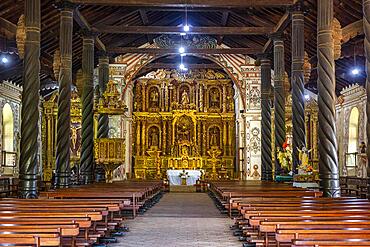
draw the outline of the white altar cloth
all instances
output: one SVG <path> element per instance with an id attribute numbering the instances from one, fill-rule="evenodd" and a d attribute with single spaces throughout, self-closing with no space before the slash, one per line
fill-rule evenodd
<path id="1" fill-rule="evenodd" d="M 180 176 L 179 175 L 184 171 L 182 170 L 167 170 L 167 175 L 170 185 L 181 185 L 182 180 Z M 201 172 L 198 170 L 185 170 L 188 174 L 189 177 L 186 179 L 187 183 L 187 185 L 192 185 L 196 184 L 196 182 L 201 176 Z"/>

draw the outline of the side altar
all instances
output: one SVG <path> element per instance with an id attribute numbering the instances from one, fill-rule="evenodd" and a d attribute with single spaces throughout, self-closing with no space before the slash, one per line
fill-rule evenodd
<path id="1" fill-rule="evenodd" d="M 135 177 L 144 179 L 165 178 L 167 170 L 204 170 L 206 178 L 225 179 L 234 177 L 235 141 L 235 123 L 233 82 L 222 72 L 210 70 L 195 70 L 181 75 L 175 70 L 158 70 L 138 79 L 135 84 L 134 93 L 134 110 L 133 114 L 134 122 L 134 169 Z"/>

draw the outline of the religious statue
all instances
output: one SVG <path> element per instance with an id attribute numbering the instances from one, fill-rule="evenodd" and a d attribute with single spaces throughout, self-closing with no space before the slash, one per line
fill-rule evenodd
<path id="1" fill-rule="evenodd" d="M 158 134 L 156 129 L 152 129 L 151 133 L 150 134 L 150 147 L 158 147 L 159 142 L 158 139 Z"/>
<path id="2" fill-rule="evenodd" d="M 78 136 L 78 130 L 82 127 L 73 125 L 71 127 L 71 149 L 72 153 L 74 153 L 76 152 L 76 155 L 79 150 L 78 146 L 77 148 Z"/>
<path id="3" fill-rule="evenodd" d="M 287 142 L 284 142 L 282 149 L 279 146 L 277 149 L 277 157 L 282 169 L 282 172 L 286 173 L 284 174 L 286 175 L 290 173 L 291 173 L 292 167 L 292 153 Z"/>
<path id="4" fill-rule="evenodd" d="M 211 107 L 217 107 L 219 104 L 219 94 L 217 90 L 215 89 L 211 91 Z"/>
<path id="5" fill-rule="evenodd" d="M 213 128 L 213 130 L 211 134 L 210 141 L 210 146 L 218 146 L 218 137 L 216 129 L 217 128 Z"/>
<path id="6" fill-rule="evenodd" d="M 157 107 L 158 105 L 159 95 L 157 91 L 157 89 L 156 91 L 155 89 L 151 91 L 150 96 L 150 103 L 151 107 Z"/>
<path id="7" fill-rule="evenodd" d="M 310 164 L 309 166 L 309 158 L 308 154 L 312 151 L 311 150 L 307 150 L 307 148 L 303 146 L 302 149 L 297 148 L 297 149 L 299 153 L 299 160 L 300 162 L 299 171 L 300 169 L 299 173 L 305 173 L 307 174 L 313 172 L 313 168 Z"/>
<path id="8" fill-rule="evenodd" d="M 183 89 L 183 92 L 181 98 L 181 104 L 185 105 L 188 104 L 189 104 L 189 99 L 188 94 L 185 89 L 184 91 Z"/>

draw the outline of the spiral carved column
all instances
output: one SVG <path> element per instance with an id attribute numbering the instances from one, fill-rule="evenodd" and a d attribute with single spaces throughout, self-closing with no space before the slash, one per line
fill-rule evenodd
<path id="1" fill-rule="evenodd" d="M 325 197 L 339 197 L 340 195 L 339 177 L 338 166 L 337 145 L 335 119 L 335 101 L 336 97 L 335 92 L 335 63 L 334 58 L 332 30 L 333 10 L 333 0 L 320 0 L 318 3 L 318 35 L 317 39 L 318 49 L 318 103 L 319 110 L 318 114 L 319 130 L 318 128 L 319 148 L 319 167 L 321 183 L 321 187 Z"/>
<path id="2" fill-rule="evenodd" d="M 282 149 L 282 146 L 285 141 L 286 137 L 285 124 L 285 106 L 284 83 L 284 71 L 285 67 L 284 60 L 284 47 L 283 36 L 281 33 L 277 33 L 272 36 L 274 43 L 274 105 L 275 117 L 274 121 L 275 125 L 275 175 L 279 175 L 281 172 L 281 167 L 277 158 L 277 151 Z"/>
<path id="3" fill-rule="evenodd" d="M 93 158 L 94 136 L 94 127 L 93 129 L 94 121 L 93 111 L 94 99 L 93 77 L 94 61 L 94 38 L 92 34 L 86 33 L 83 38 L 83 50 L 82 61 L 83 81 L 82 104 L 82 121 L 81 136 L 82 134 L 81 143 L 81 163 L 80 167 L 82 183 L 91 183 L 93 179 Z"/>
<path id="4" fill-rule="evenodd" d="M 299 155 L 298 148 L 301 149 L 306 146 L 305 135 L 305 116 L 304 93 L 304 72 L 303 68 L 304 62 L 304 15 L 300 7 L 302 6 L 297 5 L 295 10 L 292 13 L 292 109 L 293 139 L 292 147 L 293 169 L 293 173 L 296 174 L 297 172 L 297 168 L 299 165 Z"/>
<path id="5" fill-rule="evenodd" d="M 41 22 L 40 9 L 40 0 L 25 0 L 25 17 L 26 33 L 23 78 L 22 107 L 21 118 L 21 132 L 20 155 L 20 160 L 19 164 L 20 168 L 19 175 L 20 180 L 19 187 L 19 198 L 37 198 L 37 183 L 38 161 L 37 157 L 38 153 L 38 139 L 39 103 L 39 96 L 40 80 L 39 76 L 40 68 L 40 26 Z"/>
<path id="6" fill-rule="evenodd" d="M 265 56 L 260 58 L 261 62 L 261 114 L 262 118 L 261 125 L 262 132 L 261 133 L 261 144 L 262 142 L 261 150 L 262 180 L 269 181 L 273 181 L 272 170 L 272 151 L 271 144 L 272 146 L 271 133 L 271 103 L 269 98 L 271 89 L 271 63 L 269 59 Z"/>
<path id="7" fill-rule="evenodd" d="M 72 43 L 73 21 L 73 4 L 67 1 L 61 2 L 60 31 L 60 40 L 61 62 L 59 77 L 58 79 L 59 83 L 58 111 L 57 130 L 56 157 L 56 186 L 60 188 L 65 188 L 69 186 L 70 182 L 70 130 L 71 126 L 70 111 L 71 94 L 72 74 Z"/>
<path id="8" fill-rule="evenodd" d="M 367 117 L 366 130 L 367 140 L 370 140 L 370 0 L 363 0 L 363 27 L 365 35 L 364 42 L 365 53 L 366 59 L 366 71 L 367 75 L 366 84 L 366 91 L 367 95 L 366 110 Z M 368 182 L 368 198 L 370 198 L 370 162 L 368 162 L 367 172 Z M 370 147 L 368 144 L 367 146 L 367 157 L 369 161 L 370 159 Z"/>
<path id="9" fill-rule="evenodd" d="M 103 56 L 99 58 L 99 82 L 100 96 L 101 98 L 104 92 L 105 92 L 107 83 L 108 83 L 109 77 L 109 57 L 105 56 Z M 98 118 L 98 130 L 97 137 L 100 138 L 106 138 L 108 137 L 109 125 L 109 119 L 107 115 L 105 114 L 100 114 Z"/>

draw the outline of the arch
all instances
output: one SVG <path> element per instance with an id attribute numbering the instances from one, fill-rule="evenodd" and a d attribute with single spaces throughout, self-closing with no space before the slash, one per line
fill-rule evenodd
<path id="1" fill-rule="evenodd" d="M 6 103 L 3 108 L 2 115 L 2 146 L 4 151 L 13 152 L 14 150 L 14 120 L 13 111 L 9 103 Z"/>
<path id="2" fill-rule="evenodd" d="M 359 111 L 357 107 L 353 107 L 351 110 L 349 118 L 348 129 L 348 145 L 347 152 L 350 153 L 354 153 L 358 151 L 358 145 L 359 125 Z"/>
<path id="3" fill-rule="evenodd" d="M 238 77 L 238 73 L 233 70 L 234 64 L 230 64 L 226 61 L 222 61 L 221 55 L 216 57 L 210 55 L 194 54 L 190 55 L 200 58 L 207 59 L 213 62 L 222 68 L 234 83 L 238 89 L 241 97 L 244 109 L 246 109 L 246 98 L 241 81 Z M 163 57 L 170 55 L 171 54 L 167 54 L 151 56 L 147 54 L 142 55 L 142 56 L 135 54 L 134 58 L 138 59 L 137 65 L 131 65 L 133 70 L 129 72 L 125 78 L 127 83 L 123 90 L 123 95 L 125 95 L 127 88 L 133 84 L 133 78 L 146 66 L 156 60 Z M 133 57 L 127 60 L 133 63 Z"/>

